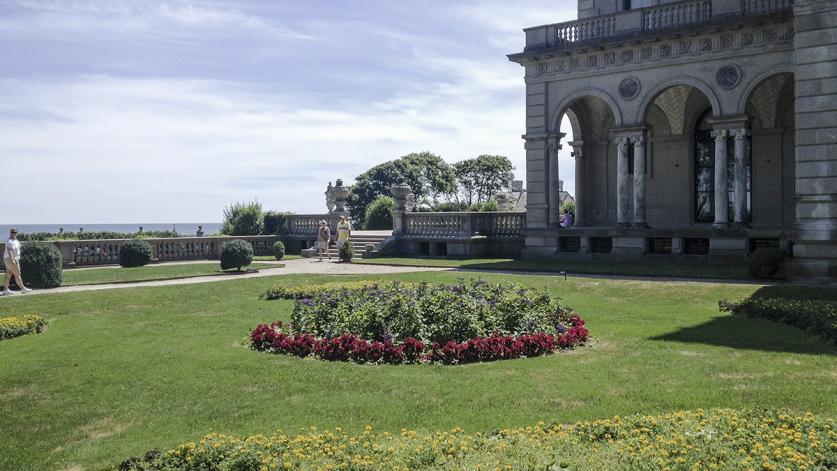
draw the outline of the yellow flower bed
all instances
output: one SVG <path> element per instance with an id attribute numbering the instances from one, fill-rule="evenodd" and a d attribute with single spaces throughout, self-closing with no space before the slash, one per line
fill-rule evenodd
<path id="1" fill-rule="evenodd" d="M 271 436 L 258 435 L 245 438 L 215 434 L 206 435 L 198 442 L 186 443 L 162 454 L 150 453 L 144 458 L 131 458 L 123 463 L 124 468 L 157 470 L 250 469 L 267 471 L 280 469 L 311 470 L 410 470 L 423 469 L 458 470 L 561 470 L 566 469 L 651 470 L 823 470 L 837 467 L 837 435 L 834 418 L 764 411 L 744 412 L 723 409 L 686 411 L 657 416 L 616 417 L 567 425 L 539 423 L 528 427 L 504 429 L 491 433 L 466 433 L 461 429 L 432 433 L 403 430 L 399 433 L 376 432 L 370 426 L 357 435 L 339 429 L 321 432 L 312 427 L 306 434 L 290 435 L 279 432 Z"/>
<path id="2" fill-rule="evenodd" d="M 325 283 L 320 285 L 309 285 L 292 287 L 288 287 L 281 285 L 276 285 L 264 293 L 261 297 L 268 300 L 285 299 L 296 299 L 311 298 L 316 296 L 323 291 L 346 290 L 353 291 L 378 286 L 390 286 L 394 284 L 407 288 L 414 286 L 414 283 L 404 283 L 376 280 L 359 280 L 361 281 Z"/>
<path id="3" fill-rule="evenodd" d="M 46 321 L 40 315 L 34 314 L 27 314 L 18 316 L 4 317 L 0 317 L 0 340 L 7 339 L 31 333 L 40 333 L 46 326 Z"/>

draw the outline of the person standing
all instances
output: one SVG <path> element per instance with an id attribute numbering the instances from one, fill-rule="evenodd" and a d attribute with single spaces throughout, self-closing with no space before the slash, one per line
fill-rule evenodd
<path id="1" fill-rule="evenodd" d="M 319 256 L 319 261 L 323 262 L 323 255 L 325 252 L 328 256 L 328 259 L 331 260 L 329 249 L 330 238 L 331 236 L 330 229 L 326 220 L 320 220 L 320 226 L 318 232 L 317 240 Z"/>
<path id="2" fill-rule="evenodd" d="M 5 266 L 5 279 L 3 295 L 9 295 L 13 294 L 10 288 L 10 283 L 13 276 L 23 293 L 27 293 L 32 290 L 25 286 L 21 274 L 20 262 L 21 252 L 21 245 L 17 238 L 17 230 L 13 227 L 10 231 L 10 235 L 5 245 L 3 259 Z"/>
<path id="3" fill-rule="evenodd" d="M 351 235 L 352 228 L 350 224 L 347 220 L 346 216 L 341 216 L 340 221 L 337 226 L 337 244 L 338 250 L 344 244 L 348 242 Z"/>

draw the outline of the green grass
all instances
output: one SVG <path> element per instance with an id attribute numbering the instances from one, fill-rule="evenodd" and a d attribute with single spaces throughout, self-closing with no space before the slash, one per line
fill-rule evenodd
<path id="1" fill-rule="evenodd" d="M 108 267 L 85 269 L 73 269 L 63 271 L 62 285 L 66 286 L 157 280 L 224 274 L 217 263 L 190 263 L 188 264 L 173 264 L 149 265 L 142 267 L 127 268 L 119 267 Z M 247 269 L 261 269 L 277 267 L 277 264 L 259 263 L 253 263 Z"/>
<path id="2" fill-rule="evenodd" d="M 547 261 L 503 258 L 467 259 L 450 258 L 404 257 L 361 259 L 352 262 L 354 263 L 384 265 L 431 267 L 449 267 L 476 270 L 494 270 L 536 272 L 558 272 L 565 271 L 570 274 L 590 274 L 696 278 L 717 279 L 751 279 L 745 264 L 730 265 L 705 263 L 694 261 L 687 262 L 657 261 L 628 262 L 578 261 L 551 260 Z"/>
<path id="3" fill-rule="evenodd" d="M 271 255 L 265 256 L 254 256 L 253 259 L 255 261 L 271 261 L 275 262 L 276 261 L 275 257 Z M 283 257 L 282 261 L 301 259 L 301 255 L 295 255 L 287 254 Z"/>
<path id="4" fill-rule="evenodd" d="M 534 287 L 546 287 L 586 318 L 595 342 L 591 347 L 553 356 L 456 367 L 416 365 L 392 367 L 333 363 L 254 352 L 245 347 L 247 334 L 256 324 L 290 317 L 291 301 L 259 301 L 258 296 L 274 283 L 321 284 L 335 277 L 295 275 L 180 286 L 129 289 L 0 299 L 0 316 L 39 311 L 50 321 L 45 333 L 0 342 L 0 469 L 99 469 L 153 448 L 165 449 L 211 432 L 248 435 L 313 426 L 323 428 L 341 427 L 354 434 L 368 423 L 385 432 L 407 428 L 430 432 L 459 426 L 470 432 L 532 424 L 540 420 L 570 421 L 643 413 L 649 414 L 695 408 L 785 408 L 828 415 L 837 414 L 837 351 L 832 345 L 783 324 L 718 313 L 718 299 L 741 299 L 763 288 L 757 285 L 633 281 L 498 274 L 473 275 L 492 281 L 515 281 Z M 408 281 L 454 282 L 463 273 L 413 273 L 387 277 Z M 835 297 L 835 290 L 820 290 L 823 297 Z"/>

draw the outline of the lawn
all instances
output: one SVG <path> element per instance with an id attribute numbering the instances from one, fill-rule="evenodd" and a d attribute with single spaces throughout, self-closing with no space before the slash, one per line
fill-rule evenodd
<path id="1" fill-rule="evenodd" d="M 682 262 L 662 261 L 623 262 L 551 260 L 549 261 L 503 258 L 465 259 L 450 258 L 408 257 L 389 257 L 356 260 L 352 263 L 385 265 L 408 266 L 452 267 L 475 270 L 501 270 L 531 272 L 558 272 L 565 271 L 569 274 L 589 274 L 696 278 L 715 279 L 750 279 L 747 266 L 743 264 L 730 265 L 695 261 Z"/>
<path id="2" fill-rule="evenodd" d="M 258 255 L 253 257 L 253 261 L 271 261 L 275 262 L 276 260 L 273 255 Z M 282 261 L 301 259 L 301 255 L 286 254 L 283 258 Z"/>
<path id="3" fill-rule="evenodd" d="M 195 263 L 181 264 L 172 264 L 150 265 L 142 267 L 127 268 L 119 267 L 107 267 L 84 269 L 71 269 L 63 271 L 62 286 L 82 285 L 156 280 L 213 275 L 219 275 L 224 273 L 217 263 Z M 247 268 L 253 270 L 278 267 L 277 263 L 253 263 Z"/>
<path id="4" fill-rule="evenodd" d="M 295 434 L 303 427 L 342 428 L 356 434 L 368 423 L 385 432 L 407 428 L 430 432 L 459 426 L 470 432 L 532 424 L 539 420 L 564 421 L 701 408 L 784 408 L 827 415 L 837 414 L 837 351 L 832 345 L 783 324 L 719 313 L 718 299 L 739 299 L 764 289 L 797 291 L 793 285 L 770 289 L 755 285 L 611 280 L 571 277 L 495 274 L 473 274 L 492 281 L 514 281 L 536 287 L 546 287 L 583 315 L 595 341 L 591 347 L 546 357 L 453 367 L 417 365 L 397 366 L 360 366 L 252 352 L 246 346 L 246 334 L 257 324 L 290 317 L 291 301 L 260 301 L 258 295 L 275 283 L 316 284 L 364 277 L 289 276 L 234 280 L 216 283 L 0 299 L 0 315 L 39 311 L 50 321 L 46 332 L 0 342 L 0 430 L 0 469 L 100 469 L 152 448 L 166 449 L 213 431 L 247 436 L 282 429 Z M 390 277 L 406 281 L 454 282 L 462 273 L 408 273 Z M 837 289 L 815 289 L 810 292 L 823 299 L 837 299 Z"/>

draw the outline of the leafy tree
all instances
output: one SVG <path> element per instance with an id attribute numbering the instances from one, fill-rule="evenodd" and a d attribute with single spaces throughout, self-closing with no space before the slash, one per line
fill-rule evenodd
<path id="1" fill-rule="evenodd" d="M 264 227 L 264 215 L 261 203 L 255 202 L 247 203 L 238 202 L 224 208 L 224 220 L 221 233 L 225 235 L 241 236 L 242 235 L 261 235 Z"/>
<path id="2" fill-rule="evenodd" d="M 459 193 L 463 196 L 468 206 L 484 203 L 495 198 L 498 193 L 508 188 L 511 184 L 514 168 L 510 160 L 505 156 L 493 155 L 481 155 L 473 159 L 464 160 L 453 164 L 454 171 Z"/>
<path id="3" fill-rule="evenodd" d="M 448 197 L 455 192 L 455 175 L 452 167 L 439 156 L 428 152 L 408 154 L 400 158 L 380 164 L 359 175 L 351 189 L 348 205 L 354 220 L 359 221 L 365 221 L 367 209 L 372 202 L 380 196 L 389 196 L 391 187 L 399 176 L 403 176 L 415 195 L 417 201 L 430 200 L 436 200 L 441 197 Z"/>
<path id="4" fill-rule="evenodd" d="M 392 197 L 386 196 L 380 196 L 367 208 L 364 228 L 368 230 L 388 230 L 393 228 L 392 212 L 395 208 L 395 203 Z"/>
<path id="5" fill-rule="evenodd" d="M 288 229 L 287 226 L 287 220 L 286 216 L 291 213 L 270 210 L 265 212 L 263 218 L 263 235 L 278 235 L 287 234 Z"/>
<path id="6" fill-rule="evenodd" d="M 572 215 L 574 221 L 575 215 L 575 201 L 570 199 L 566 199 L 562 205 L 560 210 L 561 214 L 568 212 Z"/>

